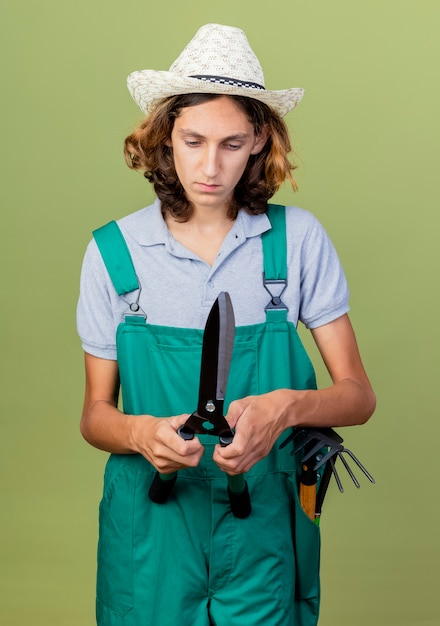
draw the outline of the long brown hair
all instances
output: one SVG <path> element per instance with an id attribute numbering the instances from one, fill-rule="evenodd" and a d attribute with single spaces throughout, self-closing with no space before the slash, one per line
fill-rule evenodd
<path id="1" fill-rule="evenodd" d="M 187 221 L 193 212 L 193 206 L 186 196 L 175 169 L 172 150 L 168 145 L 175 119 L 179 116 L 181 109 L 197 105 L 222 96 L 215 94 L 184 94 L 170 97 L 161 101 L 150 115 L 142 121 L 124 143 L 124 153 L 126 162 L 129 167 L 143 172 L 146 179 L 153 184 L 156 193 L 161 202 L 163 212 L 182 222 Z M 240 96 L 229 96 L 246 115 L 257 136 L 266 128 L 268 138 L 261 152 L 250 156 L 244 172 L 235 189 L 233 197 L 228 208 L 228 217 L 235 219 L 240 208 L 252 214 L 261 214 L 267 210 L 267 203 L 285 180 L 290 180 L 293 188 L 297 189 L 292 173 L 295 167 L 289 160 L 287 156 L 291 149 L 288 131 L 284 121 L 267 105 L 257 100 Z"/>

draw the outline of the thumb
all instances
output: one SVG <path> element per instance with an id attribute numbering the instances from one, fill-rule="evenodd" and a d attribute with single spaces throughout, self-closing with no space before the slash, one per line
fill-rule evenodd
<path id="1" fill-rule="evenodd" d="M 177 431 L 179 427 L 184 425 L 188 418 L 189 418 L 190 414 L 180 414 L 182 415 L 173 416 L 168 419 L 169 422 L 172 427 Z"/>
<path id="2" fill-rule="evenodd" d="M 233 428 L 235 427 L 240 417 L 243 413 L 247 405 L 246 399 L 237 400 L 232 402 L 229 406 L 228 411 L 225 417 L 230 427 Z"/>

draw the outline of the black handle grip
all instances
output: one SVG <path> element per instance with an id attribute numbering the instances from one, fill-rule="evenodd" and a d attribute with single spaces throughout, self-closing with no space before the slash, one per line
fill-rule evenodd
<path id="1" fill-rule="evenodd" d="M 157 472 L 154 478 L 149 491 L 149 496 L 151 501 L 158 504 L 162 504 L 166 502 L 172 490 L 177 478 L 177 472 L 170 474 L 161 474 Z M 177 431 L 180 437 L 186 440 L 192 440 L 194 437 L 194 432 L 185 430 L 185 425 L 182 425 Z"/>
<path id="2" fill-rule="evenodd" d="M 157 471 L 149 490 L 149 497 L 151 501 L 158 504 L 162 504 L 166 502 L 172 490 L 177 478 L 177 472 L 167 475 L 162 475 Z"/>
<path id="3" fill-rule="evenodd" d="M 241 519 L 245 519 L 250 515 L 252 508 L 247 484 L 242 475 L 232 477 L 228 475 L 228 493 L 232 512 L 234 516 Z M 166 503 L 177 479 L 177 472 L 167 475 L 163 475 L 157 472 L 149 489 L 149 497 L 151 501 L 157 504 L 161 504 Z M 243 486 L 241 489 L 237 490 L 241 482 Z"/>
<path id="4" fill-rule="evenodd" d="M 333 465 L 328 461 L 325 466 L 321 479 L 316 498 L 315 511 L 315 523 L 319 524 L 320 519 L 324 500 L 330 481 L 333 471 Z"/>
<path id="5" fill-rule="evenodd" d="M 234 476 L 227 475 L 228 483 L 228 493 L 232 512 L 235 517 L 243 519 L 249 516 L 251 512 L 251 503 L 247 484 L 243 474 Z M 151 501 L 157 504 L 161 504 L 166 503 L 177 479 L 177 472 L 170 474 L 161 474 L 157 471 L 149 490 L 149 497 Z M 190 441 L 194 436 L 193 432 L 184 431 L 184 426 L 178 429 L 178 434 L 183 438 Z M 233 436 L 231 437 L 220 437 L 220 444 L 225 447 L 232 442 Z"/>
<path id="6" fill-rule="evenodd" d="M 242 519 L 247 518 L 250 514 L 252 509 L 249 492 L 247 484 L 242 475 L 238 477 L 228 477 L 228 493 L 232 512 L 235 517 Z M 231 487 L 231 478 L 242 478 L 244 486 L 242 491 L 234 491 Z"/>

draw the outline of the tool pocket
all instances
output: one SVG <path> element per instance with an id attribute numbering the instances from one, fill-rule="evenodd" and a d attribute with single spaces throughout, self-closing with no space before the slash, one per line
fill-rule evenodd
<path id="1" fill-rule="evenodd" d="M 136 482 L 136 473 L 125 466 L 115 467 L 117 458 L 111 457 L 106 470 L 104 494 L 100 504 L 99 519 L 98 565 L 97 580 L 97 596 L 100 603 L 121 616 L 126 614 L 132 609 L 134 601 L 133 535 L 134 503 L 134 497 Z"/>
<path id="2" fill-rule="evenodd" d="M 293 540 L 295 551 L 295 565 L 296 573 L 295 596 L 295 610 L 298 626 L 314 626 L 317 622 L 319 613 L 320 587 L 319 571 L 320 567 L 320 529 L 304 512 L 299 501 L 298 491 L 295 483 L 294 494 Z"/>
<path id="3" fill-rule="evenodd" d="M 117 335 L 118 361 L 124 409 L 125 413 L 141 414 L 148 413 L 158 417 L 174 415 L 192 411 L 197 405 L 198 382 L 200 370 L 200 359 L 203 333 L 193 328 L 184 334 L 181 329 L 147 325 L 133 322 L 129 319 L 124 324 L 120 324 Z"/>

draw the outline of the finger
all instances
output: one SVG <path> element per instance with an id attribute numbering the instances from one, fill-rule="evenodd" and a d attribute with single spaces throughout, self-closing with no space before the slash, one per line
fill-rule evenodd
<path id="1" fill-rule="evenodd" d="M 240 442 L 236 443 L 235 438 L 231 445 L 225 447 L 218 445 L 215 446 L 213 455 L 213 459 L 222 470 L 227 472 L 236 473 L 239 471 L 239 467 L 246 455 L 246 447 L 240 444 Z"/>
<path id="2" fill-rule="evenodd" d="M 213 457 L 219 468 L 224 472 L 232 476 L 238 475 L 246 472 L 253 466 L 254 462 L 246 457 L 247 458 L 237 458 L 229 459 L 215 458 Z"/>
<path id="3" fill-rule="evenodd" d="M 172 444 L 173 445 L 172 449 L 178 456 L 182 460 L 186 462 L 193 456 L 198 456 L 200 457 L 203 453 L 204 448 L 199 439 L 195 437 L 191 440 L 186 440 L 181 437 L 176 433 L 176 437 L 173 439 Z"/>
<path id="4" fill-rule="evenodd" d="M 241 445 L 240 441 L 236 441 L 235 436 L 233 441 L 230 445 L 226 446 L 216 445 L 214 451 L 214 455 L 219 458 L 223 460 L 229 460 L 241 458 L 245 452 L 245 446 Z"/>
<path id="5" fill-rule="evenodd" d="M 189 457 L 194 454 L 201 456 L 204 448 L 196 436 L 191 440 L 185 440 L 178 435 L 178 427 L 185 423 L 188 416 L 187 415 L 175 416 L 168 418 L 159 418 L 160 421 L 158 425 L 156 439 L 162 449 L 156 453 L 177 461 L 182 461 L 183 458 Z"/>
<path id="6" fill-rule="evenodd" d="M 162 448 L 156 451 L 154 464 L 161 473 L 167 473 L 188 467 L 194 467 L 198 465 L 205 450 L 198 440 L 194 443 L 197 449 L 193 450 L 189 450 L 190 446 L 194 442 L 187 442 L 178 437 L 177 447 L 182 446 L 182 448 L 180 449 L 162 446 Z"/>

